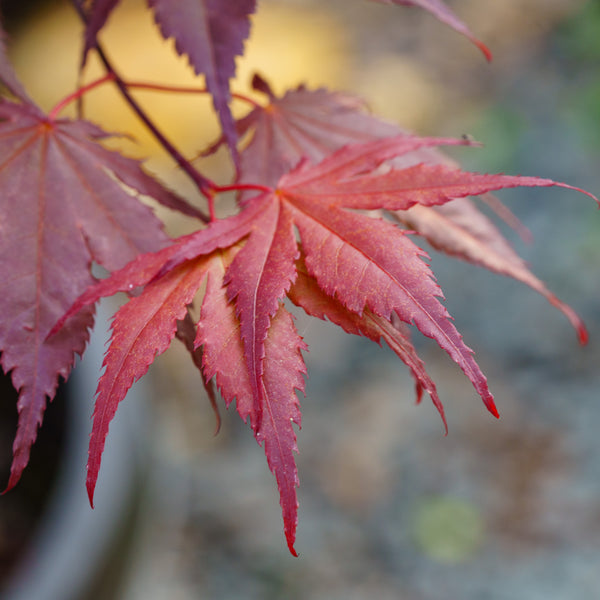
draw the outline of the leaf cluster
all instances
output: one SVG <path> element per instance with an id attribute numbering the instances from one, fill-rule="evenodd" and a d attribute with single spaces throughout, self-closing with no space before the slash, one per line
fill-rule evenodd
<path id="1" fill-rule="evenodd" d="M 98 387 L 89 452 L 87 487 L 91 504 L 110 423 L 130 387 L 177 336 L 187 346 L 213 403 L 217 387 L 227 407 L 233 403 L 263 449 L 279 488 L 287 546 L 293 554 L 297 523 L 296 427 L 302 423 L 297 392 L 304 392 L 306 346 L 285 303 L 289 300 L 311 316 L 334 323 L 349 333 L 387 344 L 406 365 L 415 381 L 417 400 L 426 391 L 446 423 L 437 389 L 411 342 L 410 325 L 437 343 L 466 374 L 492 415 L 498 414 L 486 379 L 445 308 L 426 253 L 412 240 L 419 235 L 437 250 L 516 279 L 535 289 L 567 316 L 583 344 L 588 339 L 582 321 L 535 277 L 496 227 L 471 199 L 476 196 L 497 207 L 489 192 L 512 187 L 571 186 L 541 178 L 464 172 L 437 147 L 476 144 L 469 139 L 423 138 L 370 115 L 359 98 L 323 89 L 309 90 L 301 86 L 276 97 L 266 80 L 256 75 L 252 85 L 264 98 L 237 121 L 232 115 L 230 81 L 250 31 L 256 0 L 147 0 L 159 29 L 204 81 L 220 123 L 222 136 L 205 154 L 225 145 L 235 166 L 236 180 L 220 185 L 212 181 L 179 152 L 129 94 L 135 83 L 122 80 L 97 39 L 119 0 L 72 1 L 83 22 L 82 69 L 90 52 L 98 53 L 107 76 L 79 89 L 45 115 L 23 88 L 9 63 L 3 43 L 0 47 L 0 77 L 11 97 L 0 100 L 0 277 L 6 289 L 0 300 L 0 343 L 2 366 L 19 392 L 19 420 L 8 490 L 16 485 L 28 461 L 48 400 L 53 398 L 60 377 L 67 379 L 76 355 L 84 351 L 93 322 L 93 305 L 102 297 L 125 291 L 131 298 L 114 316 L 110 343 Z M 171 191 L 139 163 L 101 145 L 107 134 L 87 119 L 60 119 L 61 109 L 95 87 L 111 82 L 207 199 L 203 211 Z M 140 199 L 141 194 L 198 222 L 195 233 L 173 240 L 165 234 L 162 223 Z M 468 37 L 490 59 L 491 53 L 441 0 L 378 0 L 384 4 L 419 6 Z M 219 218 L 217 196 L 232 189 L 238 192 L 237 213 Z M 106 279 L 96 280 L 90 272 L 95 262 L 111 272 Z M 189 310 L 195 301 L 201 309 L 195 322 Z"/>

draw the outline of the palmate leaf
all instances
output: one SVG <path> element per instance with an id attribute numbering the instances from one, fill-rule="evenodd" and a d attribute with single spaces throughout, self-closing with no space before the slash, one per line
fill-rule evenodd
<path id="1" fill-rule="evenodd" d="M 252 87 L 268 96 L 269 103 L 263 107 L 257 107 L 236 122 L 237 136 L 247 138 L 241 154 L 240 183 L 259 181 L 266 185 L 275 186 L 280 177 L 291 170 L 302 158 L 317 163 L 334 151 L 346 145 L 366 142 L 374 139 L 398 135 L 403 131 L 395 125 L 373 117 L 366 112 L 364 102 L 356 97 L 323 89 L 309 90 L 302 86 L 287 92 L 281 97 L 275 97 L 266 81 L 258 75 L 253 76 Z M 209 154 L 218 148 L 223 141 L 223 137 L 204 153 Z"/>
<path id="2" fill-rule="evenodd" d="M 412 325 L 439 344 L 465 373 L 491 413 L 498 414 L 485 378 L 440 301 L 441 292 L 426 261 L 426 254 L 411 241 L 409 233 L 381 217 L 379 210 L 407 210 L 414 206 L 444 205 L 455 198 L 513 186 L 567 186 L 544 179 L 465 173 L 447 166 L 426 164 L 381 170 L 381 163 L 441 144 L 462 144 L 466 141 L 401 135 L 343 148 L 314 166 L 305 161 L 280 179 L 275 190 L 244 200 L 239 214 L 211 223 L 207 228 L 177 240 L 171 247 L 140 257 L 84 293 L 52 331 L 99 297 L 145 285 L 143 292 L 118 312 L 113 325 L 113 340 L 105 359 L 106 370 L 99 387 L 89 461 L 88 488 L 92 495 L 109 422 L 131 383 L 145 372 L 154 356 L 165 349 L 195 292 L 206 284 L 194 346 L 202 351 L 204 378 L 215 380 L 228 406 L 235 398 L 240 416 L 249 423 L 258 442 L 263 446 L 279 488 L 287 543 L 293 554 L 297 515 L 294 423 L 301 424 L 296 391 L 304 389 L 305 367 L 300 353 L 305 347 L 282 303 L 287 295 L 310 315 L 331 320 L 347 332 L 386 342 L 409 368 L 416 381 L 418 394 L 426 390 L 444 418 L 438 394 L 399 321 Z"/>
<path id="3" fill-rule="evenodd" d="M 456 14 L 441 0 L 371 0 L 385 4 L 394 4 L 404 6 L 414 6 L 419 7 L 429 12 L 442 22 L 448 25 L 466 37 L 478 47 L 489 62 L 492 58 L 492 54 L 485 44 L 476 38 L 464 22 L 456 16 Z"/>
<path id="4" fill-rule="evenodd" d="M 149 208 L 131 194 L 138 193 L 150 196 L 170 207 L 180 208 L 191 216 L 196 211 L 146 174 L 137 162 L 105 149 L 97 141 L 107 135 L 94 125 L 85 121 L 49 120 L 34 104 L 17 104 L 3 100 L 0 104 L 0 210 L 2 215 L 0 243 L 0 275 L 5 286 L 0 302 L 0 344 L 3 370 L 11 373 L 14 386 L 20 392 L 18 429 L 13 449 L 14 456 L 8 488 L 15 486 L 28 460 L 29 452 L 42 420 L 47 398 L 53 398 L 59 377 L 67 378 L 76 353 L 81 354 L 88 339 L 87 329 L 92 325 L 92 312 L 88 310 L 78 316 L 57 336 L 46 342 L 47 335 L 56 321 L 94 280 L 90 272 L 92 260 L 113 271 L 140 254 L 159 248 L 169 241 L 160 222 Z"/>
<path id="5" fill-rule="evenodd" d="M 292 422 L 300 426 L 300 413 L 295 391 L 304 389 L 303 375 L 306 371 L 300 352 L 306 347 L 293 326 L 292 317 L 278 302 L 269 319 L 260 300 L 255 304 L 247 298 L 247 288 L 256 290 L 257 283 L 275 275 L 269 271 L 280 264 L 278 256 L 272 257 L 276 264 L 261 268 L 255 264 L 248 264 L 247 281 L 243 273 L 236 276 L 236 267 L 243 268 L 246 259 L 263 250 L 256 243 L 265 241 L 260 232 L 260 217 L 264 214 L 276 221 L 277 211 L 269 208 L 274 198 L 264 199 L 269 202 L 256 203 L 256 210 L 248 210 L 180 240 L 172 246 L 155 253 L 142 256 L 89 289 L 57 324 L 51 335 L 87 303 L 92 303 L 101 297 L 147 284 L 142 292 L 117 312 L 113 324 L 111 343 L 104 362 L 106 369 L 99 383 L 89 454 L 87 488 L 92 503 L 103 449 L 110 422 L 130 386 L 147 371 L 149 364 L 167 348 L 177 329 L 177 320 L 183 318 L 189 304 L 206 277 L 207 283 L 195 341 L 196 348 L 202 348 L 204 375 L 207 380 L 214 378 L 228 406 L 235 397 L 238 411 L 244 422 L 248 420 L 258 442 L 264 447 L 268 462 L 280 490 L 286 537 L 292 554 L 297 521 L 297 502 L 295 489 L 298 481 L 293 454 L 297 449 Z M 227 296 L 232 288 L 225 287 L 225 273 L 235 286 L 240 280 L 254 283 L 240 288 L 238 304 L 250 310 L 237 317 L 235 306 Z M 198 258 L 180 259 L 177 266 L 160 275 L 161 268 L 179 251 L 180 257 L 193 246 L 198 254 Z M 234 242 L 247 236 L 245 257 Z M 266 317 L 266 327 L 259 327 L 260 339 L 250 327 L 253 321 L 263 324 Z M 276 292 L 266 284 L 266 297 L 285 294 L 285 288 Z M 292 274 L 297 251 L 294 243 L 288 269 Z M 216 240 L 233 246 L 226 251 L 219 250 Z M 280 249 L 272 243 L 270 255 Z M 278 235 L 284 238 L 285 228 Z"/>
<path id="6" fill-rule="evenodd" d="M 303 157 L 316 163 L 344 145 L 404 134 L 412 137 L 397 126 L 366 113 L 364 103 L 355 97 L 320 89 L 312 91 L 301 87 L 289 91 L 281 98 L 275 97 L 266 81 L 255 75 L 252 86 L 270 98 L 268 106 L 255 108 L 237 122 L 238 134 L 247 138 L 241 154 L 240 182 L 265 181 L 270 185 L 275 185 L 278 179 L 297 164 Z M 393 212 L 397 220 L 426 238 L 433 248 L 489 270 L 521 281 L 544 296 L 551 304 L 563 312 L 576 330 L 581 342 L 585 343 L 587 336 L 584 325 L 572 309 L 558 298 L 535 276 L 495 225 L 468 198 L 441 206 L 425 206 L 421 204 L 409 210 Z M 456 169 L 458 164 L 433 147 L 421 147 L 404 153 L 390 162 L 396 167 L 403 168 L 422 164 L 441 165 Z M 494 210 L 506 213 L 507 209 L 497 200 L 486 196 L 486 202 L 493 202 Z M 512 215 L 508 214 L 509 224 L 522 228 Z"/>

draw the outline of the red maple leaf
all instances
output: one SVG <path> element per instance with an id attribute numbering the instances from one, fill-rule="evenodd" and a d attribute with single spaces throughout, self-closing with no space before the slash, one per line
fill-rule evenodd
<path id="1" fill-rule="evenodd" d="M 264 185 L 275 186 L 280 177 L 291 170 L 303 158 L 318 163 L 332 152 L 348 144 L 367 142 L 378 138 L 394 136 L 404 132 L 398 126 L 376 118 L 367 113 L 365 103 L 357 97 L 323 89 L 309 90 L 302 86 L 288 91 L 281 97 L 275 97 L 265 79 L 255 74 L 252 81 L 252 87 L 266 95 L 269 101 L 266 106 L 258 106 L 236 122 L 237 135 L 245 140 L 241 153 L 239 183 L 260 181 Z M 212 154 L 225 140 L 221 138 L 202 154 Z"/>
<path id="2" fill-rule="evenodd" d="M 257 107 L 237 122 L 238 134 L 246 141 L 241 153 L 240 183 L 259 181 L 272 185 L 304 157 L 316 163 L 344 145 L 408 133 L 395 125 L 368 114 L 362 101 L 352 96 L 320 89 L 312 91 L 302 87 L 289 91 L 281 98 L 275 97 L 266 81 L 256 75 L 253 80 L 253 87 L 269 97 L 269 105 Z M 581 342 L 585 343 L 587 334 L 582 321 L 569 306 L 559 300 L 528 268 L 493 222 L 480 211 L 474 203 L 466 198 L 443 206 L 431 206 L 419 205 L 406 211 L 395 211 L 394 216 L 398 221 L 426 238 L 433 248 L 502 275 L 510 276 L 526 284 L 547 298 L 549 302 L 565 314 L 576 330 Z M 391 162 L 396 168 L 414 166 L 424 163 L 456 170 L 458 164 L 435 148 L 422 147 L 397 157 Z M 501 203 L 488 195 L 484 198 L 514 226 L 520 226 Z M 223 141 L 220 140 L 206 152 L 213 152 Z"/>
<path id="3" fill-rule="evenodd" d="M 463 370 L 490 411 L 498 415 L 486 380 L 439 299 L 442 295 L 426 262 L 426 254 L 412 242 L 406 231 L 367 210 L 407 210 L 414 206 L 444 205 L 453 199 L 513 186 L 567 186 L 543 179 L 467 173 L 444 165 L 419 164 L 401 168 L 380 169 L 385 161 L 440 144 L 462 144 L 466 141 L 402 136 L 344 147 L 314 166 L 305 161 L 278 181 L 277 188 L 245 200 L 238 215 L 214 222 L 157 253 L 144 255 L 87 290 L 54 328 L 53 332 L 82 308 L 106 295 L 144 285 L 142 292 L 122 308 L 115 317 L 111 344 L 105 358 L 106 370 L 99 383 L 88 467 L 88 492 L 92 498 L 109 423 L 133 381 L 142 376 L 155 356 L 165 350 L 194 295 L 207 281 L 194 346 L 202 349 L 204 377 L 214 378 L 227 404 L 236 399 L 238 413 L 247 421 L 264 450 L 279 487 L 286 538 L 292 554 L 297 521 L 297 474 L 295 464 L 296 438 L 292 423 L 301 424 L 296 390 L 303 390 L 305 369 L 301 353 L 305 346 L 282 302 L 288 296 L 313 316 L 329 319 L 347 331 L 387 343 L 409 367 L 419 390 L 426 389 L 443 416 L 437 392 L 398 321 L 414 326 L 425 335 L 434 339 Z"/>
<path id="4" fill-rule="evenodd" d="M 139 254 L 160 248 L 168 242 L 161 221 L 132 194 L 142 193 L 191 216 L 198 212 L 146 174 L 137 162 L 105 149 L 97 142 L 108 135 L 89 122 L 50 119 L 33 104 L 16 104 L 2 99 L 0 103 L 0 208 L 2 216 L 0 242 L 0 276 L 5 286 L 0 302 L 0 346 L 4 371 L 10 372 L 14 386 L 20 392 L 18 429 L 13 448 L 13 461 L 7 490 L 15 485 L 28 461 L 30 449 L 42 420 L 47 398 L 53 398 L 59 376 L 67 378 L 76 353 L 82 353 L 93 321 L 91 310 L 77 316 L 61 334 L 46 342 L 45 338 L 56 321 L 94 280 L 90 272 L 92 261 L 114 271 Z"/>

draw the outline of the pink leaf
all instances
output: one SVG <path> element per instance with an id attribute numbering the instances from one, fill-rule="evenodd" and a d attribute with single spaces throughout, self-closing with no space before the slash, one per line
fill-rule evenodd
<path id="1" fill-rule="evenodd" d="M 249 134 L 249 141 L 241 152 L 240 182 L 259 182 L 274 187 L 281 176 L 296 166 L 301 159 L 306 158 L 313 163 L 318 163 L 332 152 L 346 145 L 364 142 L 379 138 L 395 136 L 404 132 L 398 127 L 365 113 L 365 103 L 356 97 L 320 89 L 312 91 L 301 86 L 297 89 L 290 90 L 281 98 L 274 97 L 270 92 L 268 84 L 256 74 L 253 80 L 254 88 L 269 95 L 269 104 L 264 107 L 257 107 L 236 123 L 239 138 Z M 215 150 L 220 144 L 221 140 L 207 152 Z"/>

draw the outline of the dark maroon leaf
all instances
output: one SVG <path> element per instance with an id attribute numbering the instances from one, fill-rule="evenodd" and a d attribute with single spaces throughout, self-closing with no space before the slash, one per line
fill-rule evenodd
<path id="1" fill-rule="evenodd" d="M 4 371 L 11 372 L 13 384 L 19 392 L 19 425 L 14 447 L 14 457 L 8 489 L 15 485 L 28 461 L 29 451 L 41 422 L 47 398 L 53 398 L 59 376 L 67 378 L 76 354 L 83 352 L 93 314 L 88 310 L 74 317 L 58 335 L 46 341 L 50 329 L 82 292 L 94 281 L 90 273 L 92 260 L 113 271 L 140 253 L 160 248 L 168 239 L 151 210 L 126 191 L 120 181 L 137 192 L 166 200 L 172 195 L 142 171 L 138 163 L 102 148 L 95 140 L 106 135 L 90 123 L 73 121 L 49 121 L 36 107 L 1 101 L 0 107 L 0 278 L 5 286 L 0 301 L 0 346 Z"/>
<path id="2" fill-rule="evenodd" d="M 229 106 L 230 97 L 229 80 L 235 75 L 235 58 L 243 53 L 243 45 L 250 32 L 250 22 L 249 17 L 256 9 L 256 0 L 148 0 L 148 4 L 154 11 L 156 21 L 164 38 L 175 38 L 175 46 L 179 54 L 186 55 L 196 74 L 204 74 L 207 88 L 212 95 L 215 108 L 220 119 L 224 135 L 237 162 L 236 143 L 237 139 L 234 122 Z"/>

